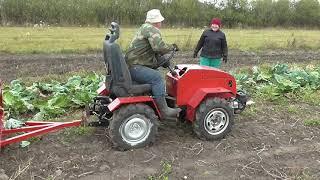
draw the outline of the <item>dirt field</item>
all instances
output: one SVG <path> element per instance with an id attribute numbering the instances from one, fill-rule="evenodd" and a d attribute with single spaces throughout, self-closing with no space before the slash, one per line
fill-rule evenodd
<path id="1" fill-rule="evenodd" d="M 96 128 L 91 134 L 81 136 L 63 131 L 44 136 L 41 141 L 36 141 L 27 148 L 22 149 L 15 145 L 10 146 L 2 150 L 1 154 L 0 169 L 4 170 L 6 175 L 14 179 L 86 179 L 90 180 L 99 179 L 152 179 L 151 176 L 160 179 L 168 175 L 169 179 L 306 179 L 320 179 L 320 128 L 303 126 L 303 121 L 307 119 L 320 119 L 320 107 L 298 102 L 290 101 L 286 103 L 278 103 L 264 102 L 258 99 L 253 99 L 256 103 L 247 109 L 243 114 L 236 116 L 235 124 L 231 133 L 224 140 L 211 142 L 198 140 L 193 133 L 190 124 L 171 122 L 162 122 L 156 142 L 153 146 L 124 152 L 120 152 L 113 149 L 109 140 L 106 129 L 102 127 Z M 0 55 L 0 70 L 1 78 L 7 81 L 20 77 L 39 76 L 50 74 L 61 74 L 72 71 L 89 70 L 103 71 L 104 67 L 101 55 L 40 55 L 22 56 Z M 267 62 L 295 62 L 303 64 L 313 63 L 320 59 L 320 52 L 294 51 L 296 52 L 264 52 L 260 53 L 240 52 L 231 52 L 229 63 L 222 68 L 227 70 L 239 67 L 258 65 Z M 180 53 L 175 60 L 179 63 L 197 63 L 191 58 L 191 53 Z"/>
<path id="2" fill-rule="evenodd" d="M 70 55 L 0 55 L 0 79 L 7 81 L 23 77 L 28 77 L 41 76 L 51 74 L 63 74 L 68 72 L 83 71 L 97 71 L 104 72 L 104 64 L 101 53 L 97 54 L 81 55 L 74 54 Z M 320 60 L 320 51 L 272 51 L 257 53 L 249 52 L 231 51 L 229 57 L 229 62 L 222 67 L 226 70 L 246 66 L 258 65 L 262 63 L 274 63 L 278 62 L 289 63 L 307 63 Z M 197 63 L 197 59 L 191 58 L 193 53 L 186 53 L 182 52 L 177 54 L 176 58 L 174 59 L 176 63 Z"/>

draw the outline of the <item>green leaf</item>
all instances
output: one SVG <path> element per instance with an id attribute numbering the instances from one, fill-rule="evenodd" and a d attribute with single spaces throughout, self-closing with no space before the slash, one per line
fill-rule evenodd
<path id="1" fill-rule="evenodd" d="M 23 91 L 25 89 L 21 81 L 19 80 L 13 80 L 12 82 L 11 80 L 10 86 L 12 91 L 19 92 Z"/>
<path id="2" fill-rule="evenodd" d="M 41 111 L 37 113 L 33 118 L 33 120 L 38 121 L 44 120 L 45 118 L 45 111 Z"/>
<path id="3" fill-rule="evenodd" d="M 4 92 L 3 93 L 3 98 L 5 106 L 5 108 L 10 110 L 11 112 L 9 113 L 17 114 L 24 113 L 31 109 L 33 109 L 32 105 L 31 105 L 20 97 L 20 96 L 13 94 L 13 92 L 11 91 L 6 91 Z"/>
<path id="4" fill-rule="evenodd" d="M 25 123 L 19 120 L 18 120 L 11 118 L 7 120 L 6 120 L 4 125 L 6 129 L 12 129 L 19 128 L 23 126 L 24 126 Z"/>
<path id="5" fill-rule="evenodd" d="M 80 76 L 74 76 L 70 78 L 69 77 L 67 84 L 66 82 L 65 87 L 72 88 L 77 88 L 81 85 L 82 79 Z"/>
<path id="6" fill-rule="evenodd" d="M 28 141 L 21 141 L 20 146 L 20 147 L 24 148 L 30 145 L 30 142 Z"/>
<path id="7" fill-rule="evenodd" d="M 42 115 L 44 116 L 40 116 L 42 114 L 37 115 L 41 117 L 38 118 L 42 117 L 47 118 L 49 118 L 56 117 L 65 113 L 67 111 L 63 108 L 55 107 L 47 106 L 49 107 L 44 107 L 39 111 L 44 114 Z"/>
<path id="8" fill-rule="evenodd" d="M 281 90 L 280 91 L 285 93 L 290 91 L 295 90 L 300 87 L 300 85 L 291 81 L 290 79 L 285 77 L 286 76 L 281 76 L 277 74 L 274 75 L 274 76 L 277 83 L 276 86 L 277 84 L 277 89 Z"/>
<path id="9" fill-rule="evenodd" d="M 14 96 L 12 92 L 8 91 L 4 91 L 3 94 L 3 98 L 5 106 L 11 106 L 17 101 L 15 96 Z"/>
<path id="10" fill-rule="evenodd" d="M 289 68 L 287 64 L 276 64 L 272 69 L 273 74 L 283 75 L 289 73 Z"/>
<path id="11" fill-rule="evenodd" d="M 27 101 L 28 100 L 22 99 L 22 101 L 25 107 L 29 110 L 34 110 L 34 106 Z"/>
<path id="12" fill-rule="evenodd" d="M 66 94 L 56 94 L 53 98 L 48 101 L 48 106 L 60 108 L 63 108 L 70 107 L 70 101 L 71 103 L 69 96 Z"/>
<path id="13" fill-rule="evenodd" d="M 93 97 L 89 94 L 91 93 L 87 91 L 79 91 L 77 92 L 76 92 L 72 99 L 72 103 L 73 102 L 78 105 L 81 106 L 85 105 L 91 101 Z"/>

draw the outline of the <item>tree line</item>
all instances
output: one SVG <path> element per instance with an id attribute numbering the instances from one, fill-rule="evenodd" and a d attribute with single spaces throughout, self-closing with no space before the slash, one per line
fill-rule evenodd
<path id="1" fill-rule="evenodd" d="M 320 4 L 318 0 L 223 0 L 225 1 L 218 0 L 202 3 L 196 0 L 0 0 L 0 21 L 3 26 L 12 25 L 31 25 L 43 23 L 60 26 L 76 26 L 80 25 L 85 26 L 90 25 L 97 26 L 116 21 L 123 25 L 137 25 L 143 23 L 145 19 L 146 12 L 153 8 L 160 9 L 163 15 L 166 19 L 166 25 L 171 26 L 196 27 L 202 27 L 209 24 L 211 17 L 218 17 L 222 19 L 225 27 L 273 27 L 277 26 L 282 27 L 303 27 L 320 28 Z"/>

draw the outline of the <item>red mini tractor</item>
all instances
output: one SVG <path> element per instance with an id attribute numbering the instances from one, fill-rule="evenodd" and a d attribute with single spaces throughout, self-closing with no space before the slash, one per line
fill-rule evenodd
<path id="1" fill-rule="evenodd" d="M 111 23 L 111 34 L 107 35 L 104 44 L 104 59 L 107 66 L 108 75 L 106 77 L 106 81 L 98 91 L 98 95 L 88 109 L 88 115 L 97 115 L 100 121 L 109 125 L 111 139 L 115 147 L 122 150 L 143 147 L 154 142 L 158 127 L 158 121 L 163 119 L 161 114 L 151 94 L 151 88 L 149 84 L 135 84 L 132 80 L 127 66 L 119 45 L 115 43 L 119 36 L 119 26 L 115 23 Z M 179 118 L 191 122 L 195 133 L 200 139 L 211 140 L 216 140 L 225 137 L 231 130 L 234 120 L 234 114 L 238 114 L 245 109 L 247 100 L 245 93 L 237 91 L 235 78 L 231 75 L 218 69 L 192 64 L 181 64 L 174 67 L 173 69 L 169 67 L 170 71 L 166 74 L 167 102 L 172 107 L 178 107 L 182 109 Z M 169 54 L 159 66 L 173 58 L 175 51 Z"/>

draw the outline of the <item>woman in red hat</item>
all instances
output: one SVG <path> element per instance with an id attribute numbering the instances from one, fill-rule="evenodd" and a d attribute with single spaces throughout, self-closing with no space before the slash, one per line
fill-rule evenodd
<path id="1" fill-rule="evenodd" d="M 202 50 L 200 56 L 200 65 L 210 66 L 211 67 L 220 68 L 221 64 L 221 60 L 225 62 L 226 63 L 227 62 L 228 50 L 226 38 L 225 34 L 220 30 L 221 26 L 221 20 L 217 18 L 213 18 L 211 22 L 211 28 L 204 31 L 201 36 L 195 49 L 193 57 L 196 58 L 201 48 L 202 48 Z"/>

